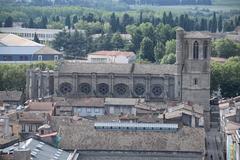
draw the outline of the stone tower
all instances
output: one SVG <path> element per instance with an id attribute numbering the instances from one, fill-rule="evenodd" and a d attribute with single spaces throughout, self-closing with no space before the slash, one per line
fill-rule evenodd
<path id="1" fill-rule="evenodd" d="M 210 83 L 210 68 L 211 36 L 206 35 L 202 32 L 186 32 L 181 28 L 176 29 L 176 52 L 177 56 L 176 63 L 178 67 L 177 71 L 180 76 L 179 78 L 181 89 L 180 97 L 182 101 L 188 101 L 199 104 L 204 106 L 205 118 L 205 125 L 208 129 L 209 117 L 209 113 Z"/>

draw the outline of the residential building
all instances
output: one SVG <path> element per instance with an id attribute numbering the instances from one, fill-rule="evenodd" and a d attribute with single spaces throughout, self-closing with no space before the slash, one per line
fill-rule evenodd
<path id="1" fill-rule="evenodd" d="M 128 98 L 105 98 L 105 104 L 106 112 L 109 114 L 114 114 L 118 115 L 125 114 L 129 114 L 136 115 L 136 109 L 135 105 L 140 101 L 140 99 Z M 144 99 L 141 100 L 144 101 Z"/>
<path id="2" fill-rule="evenodd" d="M 134 63 L 136 59 L 136 55 L 132 52 L 120 51 L 96 51 L 98 52 L 90 53 L 88 55 L 88 62 L 93 63 L 125 63 Z"/>
<path id="3" fill-rule="evenodd" d="M 40 102 L 36 101 L 34 102 L 29 102 L 26 107 L 25 111 L 27 111 L 33 113 L 43 113 L 51 115 L 55 114 L 54 113 L 54 103 L 52 102 Z"/>
<path id="4" fill-rule="evenodd" d="M 62 53 L 59 52 L 51 48 L 41 44 L 39 44 L 30 40 L 11 34 L 0 34 L 0 62 L 3 63 L 30 63 L 34 61 L 56 61 L 63 57 Z"/>
<path id="5" fill-rule="evenodd" d="M 56 102 L 55 109 L 56 107 L 56 115 L 59 116 L 74 115 L 82 117 L 89 117 L 104 115 L 105 113 L 105 111 L 104 98 L 82 98 L 78 99 L 68 99 L 65 101 L 60 101 Z"/>
<path id="6" fill-rule="evenodd" d="M 5 90 L 7 91 L 0 91 L 0 107 L 2 103 L 3 108 L 4 106 L 6 110 L 13 108 L 15 108 L 19 105 L 22 104 L 23 99 L 22 92 L 20 91 L 9 91 Z"/>

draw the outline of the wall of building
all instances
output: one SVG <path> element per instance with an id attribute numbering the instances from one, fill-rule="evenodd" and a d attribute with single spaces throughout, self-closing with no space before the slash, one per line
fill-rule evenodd
<path id="1" fill-rule="evenodd" d="M 74 107 L 73 109 L 74 115 L 83 116 L 81 117 L 92 116 L 100 116 L 105 114 L 105 110 L 104 107 Z"/>

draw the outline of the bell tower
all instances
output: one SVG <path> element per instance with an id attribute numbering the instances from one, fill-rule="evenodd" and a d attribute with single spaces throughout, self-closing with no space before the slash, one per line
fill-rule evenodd
<path id="1" fill-rule="evenodd" d="M 182 28 L 178 28 L 176 32 L 176 49 L 177 59 L 178 73 L 180 76 L 181 94 L 180 96 L 182 101 L 189 101 L 204 106 L 204 112 L 208 112 L 206 114 L 204 113 L 207 117 L 205 119 L 205 123 L 208 123 L 209 114 L 210 84 L 210 72 L 211 38 L 210 36 L 206 35 L 202 32 L 185 32 Z"/>

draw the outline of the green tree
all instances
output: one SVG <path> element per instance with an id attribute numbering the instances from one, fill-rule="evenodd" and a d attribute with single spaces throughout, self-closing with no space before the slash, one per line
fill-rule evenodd
<path id="1" fill-rule="evenodd" d="M 155 62 L 154 53 L 154 46 L 153 42 L 150 38 L 146 37 L 144 37 L 141 43 L 140 50 L 140 57 L 143 59 L 149 60 L 151 62 Z"/>
<path id="2" fill-rule="evenodd" d="M 212 21 L 212 25 L 211 32 L 216 32 L 217 30 L 217 21 L 216 14 L 214 11 Z"/>
<path id="3" fill-rule="evenodd" d="M 73 26 L 74 29 L 74 23 L 75 25 L 78 21 L 78 19 L 77 15 L 74 15 L 73 18 L 72 22 Z"/>
<path id="4" fill-rule="evenodd" d="M 10 16 L 6 18 L 4 25 L 4 27 L 12 27 L 13 25 L 13 18 Z"/>
<path id="5" fill-rule="evenodd" d="M 154 53 L 155 61 L 158 63 L 160 63 L 161 58 L 165 55 L 165 47 L 163 43 L 161 42 L 157 42 L 156 46 L 154 48 Z"/>
<path id="6" fill-rule="evenodd" d="M 237 44 L 234 42 L 228 39 L 219 39 L 214 42 L 214 49 L 219 57 L 228 58 L 234 56 L 238 56 L 240 54 L 240 50 Z"/>
<path id="7" fill-rule="evenodd" d="M 68 15 L 65 19 L 65 26 L 69 27 L 67 28 L 70 29 L 71 27 L 71 22 L 70 15 Z"/>
<path id="8" fill-rule="evenodd" d="M 223 28 L 222 15 L 220 15 L 218 19 L 218 31 L 221 32 L 222 32 Z"/>
<path id="9" fill-rule="evenodd" d="M 84 57 L 86 56 L 87 46 L 87 39 L 85 35 L 83 33 L 76 30 L 75 31 L 70 37 L 70 38 L 65 47 L 64 53 L 68 56 L 71 57 L 79 58 L 80 57 Z"/>
<path id="10" fill-rule="evenodd" d="M 34 18 L 30 18 L 28 25 L 28 28 L 34 28 L 35 26 L 33 19 Z"/>
<path id="11" fill-rule="evenodd" d="M 168 40 L 165 45 L 165 48 L 166 54 L 175 54 L 176 50 L 176 40 L 174 39 L 170 40 Z"/>
<path id="12" fill-rule="evenodd" d="M 117 50 L 124 48 L 124 43 L 123 39 L 122 39 L 120 34 L 118 33 L 114 33 L 116 34 L 113 34 L 111 41 L 112 44 L 114 49 Z"/>
<path id="13" fill-rule="evenodd" d="M 38 43 L 40 43 L 40 41 L 36 33 L 36 31 L 34 35 L 34 40 L 32 40 Z"/>
<path id="14" fill-rule="evenodd" d="M 176 61 L 176 55 L 172 53 L 171 53 L 167 55 L 164 55 L 164 56 L 161 61 L 161 64 L 174 64 Z"/>
<path id="15" fill-rule="evenodd" d="M 150 38 L 154 43 L 155 41 L 154 28 L 152 24 L 149 22 L 145 23 L 142 23 L 139 27 L 139 28 L 141 31 L 144 37 L 147 37 Z"/>
<path id="16" fill-rule="evenodd" d="M 67 30 L 63 30 L 63 31 L 58 33 L 52 43 L 54 49 L 58 50 L 59 51 L 64 51 L 67 45 L 68 40 L 69 42 L 70 36 L 66 31 Z"/>
<path id="17" fill-rule="evenodd" d="M 116 18 L 115 13 L 112 13 L 110 17 L 110 22 L 109 22 L 111 27 L 111 31 L 114 33 L 118 30 L 119 22 L 119 20 L 117 20 L 117 16 Z"/>

